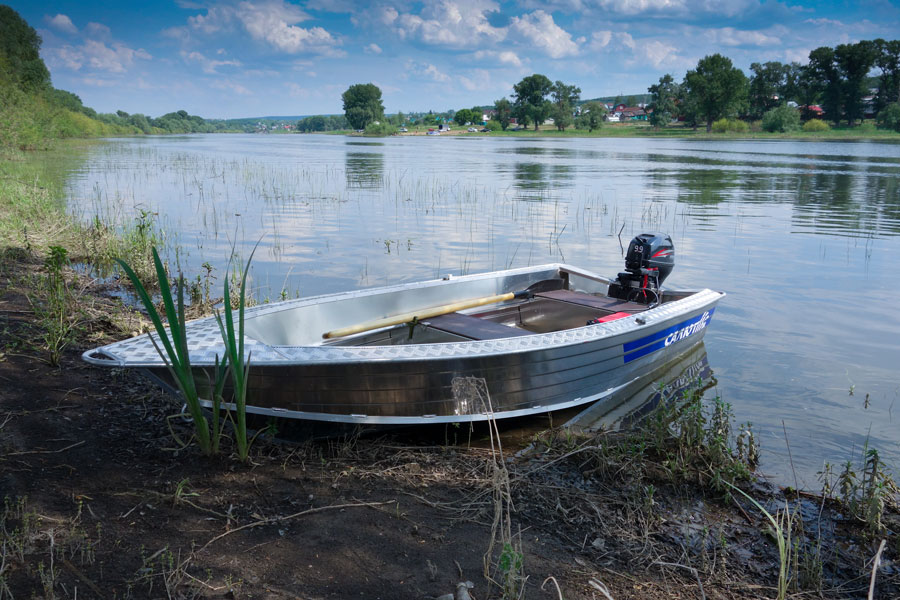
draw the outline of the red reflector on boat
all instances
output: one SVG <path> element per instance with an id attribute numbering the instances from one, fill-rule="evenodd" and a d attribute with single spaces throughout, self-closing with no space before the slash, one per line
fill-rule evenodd
<path id="1" fill-rule="evenodd" d="M 611 321 L 631 316 L 631 313 L 621 312 L 617 312 L 603 317 L 601 317 L 594 320 L 598 323 L 602 323 Z"/>

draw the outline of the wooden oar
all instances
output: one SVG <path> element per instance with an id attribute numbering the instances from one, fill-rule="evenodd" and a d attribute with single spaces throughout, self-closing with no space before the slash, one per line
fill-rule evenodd
<path id="1" fill-rule="evenodd" d="M 457 302 L 400 314 L 330 331 L 323 334 L 323 339 L 330 339 L 343 337 L 372 330 L 410 322 L 414 320 L 420 321 L 425 319 L 480 306 L 502 302 L 507 300 L 528 298 L 538 291 L 548 291 L 552 289 L 559 289 L 562 285 L 562 280 L 553 279 L 535 283 L 525 290 Z"/>

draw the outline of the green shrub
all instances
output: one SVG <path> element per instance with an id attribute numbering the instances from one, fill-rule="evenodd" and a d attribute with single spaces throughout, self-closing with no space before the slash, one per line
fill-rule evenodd
<path id="1" fill-rule="evenodd" d="M 762 128 L 768 132 L 776 132 L 785 133 L 799 130 L 801 126 L 800 121 L 800 115 L 798 110 L 785 104 L 772 109 L 768 111 L 763 115 L 762 122 Z"/>
<path id="2" fill-rule="evenodd" d="M 729 119 L 723 118 L 713 122 L 711 130 L 714 133 L 747 133 L 749 130 L 749 126 L 746 122 L 736 119 Z"/>
<path id="3" fill-rule="evenodd" d="M 394 134 L 398 131 L 397 127 L 386 122 L 380 122 L 378 123 L 371 123 L 366 126 L 365 131 L 365 135 L 374 135 L 385 136 Z"/>
<path id="4" fill-rule="evenodd" d="M 496 120 L 489 120 L 486 125 L 487 128 L 491 131 L 498 131 L 502 130 L 502 126 L 500 122 Z"/>
<path id="5" fill-rule="evenodd" d="M 890 104 L 877 114 L 877 121 L 878 127 L 895 131 L 900 132 L 900 103 L 894 103 Z"/>
<path id="6" fill-rule="evenodd" d="M 830 126 L 826 121 L 819 119 L 812 119 L 803 124 L 802 129 L 805 132 L 824 132 L 832 130 Z"/>

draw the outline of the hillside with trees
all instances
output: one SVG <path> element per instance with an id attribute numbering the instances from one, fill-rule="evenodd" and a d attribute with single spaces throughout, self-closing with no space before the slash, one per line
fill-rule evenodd
<path id="1" fill-rule="evenodd" d="M 42 40 L 35 30 L 14 9 L 0 4 L 0 147 L 26 149 L 46 147 L 51 140 L 77 137 L 177 133 L 199 133 L 253 131 L 259 128 L 258 120 L 241 123 L 224 120 L 208 120 L 181 110 L 165 114 L 155 118 L 140 113 L 130 114 L 121 110 L 114 113 L 100 113 L 84 105 L 80 97 L 74 93 L 53 87 L 49 71 L 40 56 Z"/>

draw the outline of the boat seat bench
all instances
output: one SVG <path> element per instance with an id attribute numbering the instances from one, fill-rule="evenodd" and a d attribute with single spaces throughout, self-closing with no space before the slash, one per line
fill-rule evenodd
<path id="1" fill-rule="evenodd" d="M 595 296 L 591 294 L 584 293 L 567 290 L 556 290 L 554 291 L 542 292 L 534 295 L 537 297 L 566 302 L 582 306 L 593 308 L 610 313 L 625 313 L 634 314 L 648 310 L 648 306 L 640 303 L 630 302 L 605 296 Z"/>
<path id="2" fill-rule="evenodd" d="M 533 335 L 533 332 L 508 326 L 485 319 L 457 313 L 452 313 L 430 318 L 424 321 L 430 327 L 473 340 L 483 340 L 507 338 L 517 336 Z"/>

